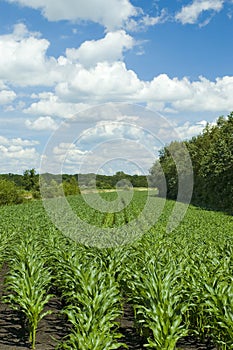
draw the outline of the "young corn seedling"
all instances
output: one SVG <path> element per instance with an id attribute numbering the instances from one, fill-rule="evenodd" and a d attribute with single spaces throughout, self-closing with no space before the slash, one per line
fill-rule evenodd
<path id="1" fill-rule="evenodd" d="M 2 265 L 3 264 L 6 257 L 6 250 L 7 252 L 9 237 L 8 239 L 7 235 L 2 232 L 0 232 L 0 243 L 1 241 L 0 248 L 0 268 L 1 270 Z"/>
<path id="2" fill-rule="evenodd" d="M 25 249 L 19 250 L 18 255 L 12 266 L 10 266 L 10 271 L 6 278 L 6 290 L 8 293 L 4 298 L 5 302 L 9 303 L 11 308 L 20 311 L 25 317 L 26 323 L 29 333 L 29 341 L 33 350 L 35 349 L 36 339 L 36 333 L 38 324 L 42 318 L 51 313 L 51 311 L 44 311 L 44 307 L 53 295 L 48 294 L 49 284 L 51 280 L 51 276 L 49 270 L 45 268 L 43 262 L 34 252 L 35 245 L 28 245 L 25 243 Z M 21 250 L 22 256 L 20 260 L 20 252 Z"/>
<path id="3" fill-rule="evenodd" d="M 147 264 L 147 273 L 141 273 L 140 269 L 136 273 L 132 282 L 133 297 L 133 301 L 137 316 L 142 327 L 142 335 L 146 335 L 148 343 L 144 345 L 150 348 L 154 348 L 158 350 L 172 350 L 175 348 L 177 341 L 188 333 L 188 327 L 183 322 L 183 316 L 188 308 L 188 303 L 183 302 L 182 286 L 177 283 L 177 278 L 179 277 L 180 273 L 175 266 L 170 265 L 170 267 L 161 266 L 153 259 Z"/>
<path id="4" fill-rule="evenodd" d="M 114 277 L 94 264 L 93 265 L 79 270 L 77 282 L 77 288 L 73 288 L 69 291 L 64 292 L 64 297 L 68 299 L 71 303 L 64 312 L 67 316 L 73 327 L 68 340 L 60 346 L 64 349 L 95 350 L 105 350 L 116 349 L 123 345 L 122 343 L 118 343 L 117 339 L 122 336 L 116 332 L 117 327 L 116 318 L 121 315 L 121 297 L 119 292 L 118 285 L 115 281 Z"/>
<path id="5" fill-rule="evenodd" d="M 233 349 L 233 277 L 230 282 L 224 281 L 216 281 L 213 286 L 206 284 L 205 287 L 206 287 L 205 294 L 206 299 L 205 304 L 207 310 L 211 316 L 212 321 L 211 324 L 211 332 L 213 341 L 217 343 L 219 347 L 217 348 L 224 350 L 229 349 Z"/>
<path id="6" fill-rule="evenodd" d="M 229 278 L 230 274 L 223 270 L 227 268 L 224 259 L 219 260 L 216 253 L 214 256 L 214 251 L 203 253 L 203 257 L 201 261 L 200 259 L 201 250 L 192 255 L 193 257 L 186 268 L 186 272 L 183 278 L 183 284 L 190 298 L 191 306 L 189 311 L 190 331 L 198 337 L 203 342 L 214 340 L 214 334 L 218 334 L 218 338 L 223 340 L 223 335 L 220 326 L 216 324 L 215 319 L 216 310 L 218 310 L 222 308 L 220 301 L 223 297 L 219 295 L 219 303 L 215 297 L 215 310 L 210 308 L 209 304 L 213 305 L 213 299 L 216 293 L 217 293 L 218 285 L 224 283 L 225 275 Z M 228 303 L 228 307 L 230 307 L 230 303 Z M 213 326 L 215 324 L 215 332 Z"/>
<path id="7" fill-rule="evenodd" d="M 56 266 L 56 284 L 61 294 L 62 298 L 67 306 L 63 312 L 67 315 L 68 319 L 72 326 L 72 330 L 65 341 L 61 344 L 59 348 L 66 349 L 93 350 L 117 349 L 122 345 L 116 341 L 120 336 L 117 332 L 117 327 L 116 318 L 120 316 L 122 308 L 121 303 L 121 297 L 117 283 L 112 273 L 112 266 L 111 261 L 105 264 L 101 253 L 90 250 L 85 254 L 77 249 L 75 250 L 71 248 L 68 252 L 64 252 L 57 258 L 54 267 Z"/>
<path id="8" fill-rule="evenodd" d="M 186 316 L 189 323 L 190 334 L 196 336 L 203 342 L 205 342 L 209 336 L 210 331 L 209 324 L 209 318 L 205 308 L 204 285 L 208 278 L 208 267 L 202 260 L 200 263 L 199 255 L 194 254 L 193 257 L 190 253 L 190 257 L 192 256 L 187 262 L 187 263 L 184 269 L 184 273 L 182 277 L 181 282 L 184 288 L 187 300 L 189 298 L 190 306 Z"/>

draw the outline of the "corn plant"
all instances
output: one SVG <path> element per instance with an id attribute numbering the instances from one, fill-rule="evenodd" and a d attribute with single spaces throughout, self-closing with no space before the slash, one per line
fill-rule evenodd
<path id="1" fill-rule="evenodd" d="M 122 313 L 122 300 L 126 300 L 134 306 L 136 323 L 149 347 L 160 349 L 173 349 L 177 340 L 187 333 L 204 341 L 209 341 L 220 349 L 232 349 L 232 280 L 233 270 L 232 225 L 233 221 L 231 216 L 220 213 L 202 210 L 190 206 L 182 223 L 172 232 L 166 234 L 166 226 L 175 202 L 167 201 L 163 212 L 155 226 L 132 244 L 133 233 L 128 241 L 130 245 L 117 250 L 112 249 L 100 250 L 88 247 L 74 242 L 53 227 L 46 215 L 40 200 L 26 204 L 0 208 L 0 237 L 1 241 L 0 254 L 0 265 L 5 261 L 10 269 L 6 282 L 8 300 L 14 308 L 24 313 L 28 328 L 33 327 L 29 323 L 30 316 L 28 310 L 41 306 L 35 318 L 41 319 L 44 315 L 44 308 L 49 287 L 53 287 L 58 297 L 61 297 L 66 315 L 72 328 L 62 346 L 67 349 L 86 348 L 110 349 L 118 346 L 116 316 Z M 99 227 L 120 226 L 137 217 L 144 206 L 146 196 L 138 192 L 131 203 L 124 210 L 113 215 L 107 215 L 89 207 L 80 196 L 68 198 L 73 210 L 82 219 Z M 139 222 L 143 232 L 148 229 L 149 215 Z M 82 234 L 88 244 L 91 233 L 84 230 Z M 93 235 L 97 247 L 100 237 Z M 111 244 L 113 238 L 110 234 L 107 238 Z M 115 302 L 111 299 L 116 293 Z M 126 232 L 122 229 L 123 239 Z M 100 296 L 102 291 L 107 297 Z M 151 211 L 156 210 L 156 205 Z"/>
<path id="2" fill-rule="evenodd" d="M 230 263 L 230 259 L 218 259 L 218 248 L 216 245 L 210 248 L 211 241 L 204 245 L 199 242 L 193 251 L 189 251 L 189 258 L 185 267 L 185 273 L 183 274 L 181 282 L 186 292 L 186 296 L 190 301 L 190 307 L 187 314 L 187 319 L 189 322 L 190 334 L 194 334 L 203 342 L 214 340 L 215 344 L 217 338 L 212 335 L 217 333 L 219 337 L 223 339 L 223 330 L 221 330 L 220 324 L 214 321 L 215 317 L 208 303 L 213 304 L 213 297 L 217 291 L 217 286 L 225 282 L 228 286 L 230 282 L 230 275 L 229 271 Z M 215 308 L 221 315 L 222 306 L 220 302 L 217 302 Z M 215 331 L 212 329 L 215 323 Z"/>
<path id="3" fill-rule="evenodd" d="M 121 297 L 118 284 L 110 271 L 112 268 L 112 264 L 106 265 L 103 261 L 101 255 L 90 249 L 88 254 L 84 254 L 76 248 L 76 250 L 72 248 L 68 251 L 62 253 L 55 263 L 56 269 L 55 275 L 56 277 L 56 285 L 66 306 L 62 312 L 67 315 L 68 319 L 72 326 L 71 332 L 60 346 L 60 348 L 65 349 L 94 350 L 116 349 L 123 345 L 116 340 L 122 336 L 117 332 L 118 324 L 115 319 L 120 316 L 122 312 Z"/>
<path id="4" fill-rule="evenodd" d="M 31 240 L 27 241 L 25 239 L 19 247 L 15 249 L 15 255 L 10 265 L 10 271 L 7 276 L 5 281 L 7 294 L 4 298 L 5 302 L 10 304 L 10 307 L 22 313 L 25 317 L 26 325 L 29 332 L 29 341 L 31 344 L 32 349 L 35 349 L 36 335 L 38 324 L 42 318 L 51 313 L 50 310 L 44 312 L 44 308 L 52 296 L 51 294 L 48 294 L 49 284 L 51 280 L 51 275 L 49 270 L 45 268 L 43 260 L 38 256 L 39 252 L 36 252 L 37 245 Z"/>
<path id="5" fill-rule="evenodd" d="M 214 285 L 205 284 L 205 306 L 207 310 L 210 315 L 211 321 L 210 328 L 211 326 L 211 335 L 213 340 L 218 344 L 218 348 L 224 350 L 229 349 L 233 349 L 233 342 L 232 344 L 233 336 L 233 277 L 230 282 L 224 281 L 219 281 L 217 278 L 213 284 Z"/>
<path id="6" fill-rule="evenodd" d="M 6 257 L 6 253 L 8 249 L 8 245 L 10 242 L 8 241 L 10 241 L 6 234 L 5 234 L 2 232 L 0 232 L 0 243 L 1 241 L 0 246 L 0 268 L 1 268 L 3 263 L 4 263 Z"/>
<path id="7" fill-rule="evenodd" d="M 183 317 L 189 307 L 188 303 L 183 301 L 183 296 L 182 287 L 177 282 L 181 272 L 179 269 L 172 265 L 168 266 L 161 266 L 153 257 L 143 271 L 139 269 L 134 272 L 133 279 L 129 282 L 132 293 L 132 299 L 134 306 L 138 323 L 141 328 L 142 335 L 147 338 L 148 343 L 144 345 L 144 346 L 161 350 L 173 350 L 178 340 L 188 334 L 188 328 L 183 321 Z"/>
<path id="8" fill-rule="evenodd" d="M 127 260 L 128 256 L 131 252 L 129 248 L 125 247 L 118 247 L 120 248 L 108 249 L 104 249 L 100 250 L 97 252 L 97 256 L 99 256 L 99 262 L 102 266 L 104 270 L 108 271 L 115 279 L 118 283 L 122 284 L 123 277 L 125 274 L 125 265 L 127 264 Z"/>
<path id="9" fill-rule="evenodd" d="M 209 324 L 209 316 L 206 311 L 205 304 L 204 289 L 204 285 L 210 277 L 211 270 L 209 272 L 207 263 L 200 259 L 200 252 L 197 246 L 195 252 L 188 252 L 189 258 L 185 267 L 183 275 L 181 277 L 181 285 L 183 286 L 185 293 L 187 299 L 189 299 L 190 306 L 186 315 L 186 320 L 189 324 L 189 333 L 192 335 L 196 335 L 202 342 L 206 341 L 209 336 L 210 331 Z"/>
<path id="10" fill-rule="evenodd" d="M 80 295 L 79 302 L 79 306 L 69 306 L 64 312 L 68 317 L 68 319 L 72 325 L 72 331 L 67 341 L 60 346 L 64 349 L 95 350 L 106 350 L 115 349 L 125 345 L 116 340 L 122 336 L 116 331 L 118 326 L 116 319 L 121 313 L 119 307 L 119 291 L 112 286 L 108 289 L 99 290 L 99 292 L 91 295 L 84 294 Z M 93 284 L 89 290 L 89 291 L 93 288 L 94 291 Z"/>

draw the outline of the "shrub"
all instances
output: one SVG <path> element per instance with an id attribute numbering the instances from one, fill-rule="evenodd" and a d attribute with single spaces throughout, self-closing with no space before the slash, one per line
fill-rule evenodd
<path id="1" fill-rule="evenodd" d="M 23 201 L 23 197 L 21 196 L 20 192 L 17 187 L 13 182 L 6 180 L 0 180 L 0 205 L 4 205 L 15 204 L 21 203 Z"/>

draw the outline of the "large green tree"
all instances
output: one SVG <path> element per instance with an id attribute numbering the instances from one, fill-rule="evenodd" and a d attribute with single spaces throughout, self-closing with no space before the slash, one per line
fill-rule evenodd
<path id="1" fill-rule="evenodd" d="M 25 170 L 23 174 L 23 185 L 25 189 L 25 190 L 30 191 L 37 189 L 38 185 L 38 177 L 34 168 L 33 169 Z"/>
<path id="2" fill-rule="evenodd" d="M 30 191 L 32 194 L 34 198 L 39 198 L 40 196 L 39 180 L 39 176 L 36 172 L 34 168 L 27 170 L 24 171 L 23 176 L 22 182 L 22 186 L 26 191 Z"/>
<path id="3" fill-rule="evenodd" d="M 232 201 L 233 195 L 233 112 L 227 117 L 219 117 L 216 124 L 206 126 L 201 134 L 184 143 L 188 150 L 192 163 L 194 177 L 193 202 L 200 205 L 233 212 L 233 205 Z M 183 173 L 184 176 L 189 175 L 185 172 L 186 160 L 179 156 L 179 148 L 182 143 L 176 141 L 167 146 L 160 152 L 160 156 L 151 169 L 151 177 L 154 185 L 158 187 L 162 195 L 165 196 L 164 183 L 166 178 L 167 198 L 176 199 L 178 188 L 178 178 L 177 165 L 174 159 L 179 159 L 179 175 Z"/>

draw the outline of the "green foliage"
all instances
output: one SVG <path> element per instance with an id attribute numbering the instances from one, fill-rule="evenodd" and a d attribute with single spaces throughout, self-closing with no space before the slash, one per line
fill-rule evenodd
<path id="1" fill-rule="evenodd" d="M 25 190 L 30 191 L 34 190 L 34 191 L 39 189 L 39 178 L 34 168 L 33 169 L 27 170 L 24 171 L 23 176 L 23 188 L 24 186 Z"/>
<path id="2" fill-rule="evenodd" d="M 19 190 L 13 182 L 6 180 L 0 180 L 0 205 L 17 204 L 22 202 L 23 200 Z"/>
<path id="3" fill-rule="evenodd" d="M 45 306 L 53 295 L 48 294 L 49 283 L 51 282 L 51 275 L 48 269 L 45 268 L 43 259 L 39 256 L 42 252 L 37 243 L 27 236 L 26 234 L 21 244 L 15 247 L 14 254 L 10 262 L 10 271 L 7 276 L 5 282 L 8 294 L 4 299 L 4 301 L 10 304 L 11 308 L 20 311 L 26 317 L 25 321 L 29 332 L 29 340 L 33 350 L 35 349 L 37 327 L 42 318 L 52 312 L 50 311 L 43 311 Z"/>
<path id="4" fill-rule="evenodd" d="M 43 198 L 55 198 L 61 196 L 63 196 L 63 191 L 60 183 L 53 179 L 49 181 L 45 182 L 44 178 L 41 178 L 40 181 L 41 190 Z"/>
<path id="5" fill-rule="evenodd" d="M 230 278 L 229 281 L 215 279 L 213 284 L 205 284 L 205 290 L 204 294 L 205 298 L 205 307 L 211 321 L 211 336 L 214 342 L 220 345 L 222 349 L 226 349 L 226 344 L 228 349 L 233 349 L 232 338 L 233 340 L 233 282 L 233 278 Z"/>
<path id="6" fill-rule="evenodd" d="M 108 189 L 115 188 L 118 182 L 124 179 L 125 180 L 129 181 L 132 185 L 134 187 L 148 187 L 147 178 L 145 175 L 133 175 L 125 174 L 124 172 L 120 171 L 115 174 L 111 176 L 96 174 L 98 175 L 92 174 L 82 174 L 76 175 L 80 187 L 90 186 L 91 184 L 95 184 L 96 181 L 96 186 L 97 188 Z M 64 179 L 67 180 L 67 174 Z"/>
<path id="7" fill-rule="evenodd" d="M 63 188 L 65 196 L 72 195 L 76 195 L 80 193 L 80 192 L 77 181 L 76 181 L 75 177 L 72 177 L 62 183 Z"/>
<path id="8" fill-rule="evenodd" d="M 84 251 L 71 250 L 58 256 L 54 262 L 56 281 L 57 286 L 61 293 L 62 297 L 68 305 L 64 311 L 72 325 L 72 330 L 67 340 L 61 344 L 61 348 L 66 349 L 95 350 L 104 349 L 116 349 L 123 345 L 116 340 L 121 336 L 116 332 L 118 324 L 115 319 L 121 315 L 121 297 L 118 285 L 112 273 L 111 265 L 104 267 L 102 257 L 96 252 L 91 250 L 85 254 Z"/>
<path id="9" fill-rule="evenodd" d="M 9 174 L 0 174 L 0 180 L 6 180 L 11 181 L 16 184 L 17 187 L 23 187 L 23 176 L 19 174 L 7 173 Z"/>
<path id="10" fill-rule="evenodd" d="M 187 148 L 191 157 L 194 174 L 194 188 L 192 202 L 200 205 L 226 211 L 233 212 L 233 178 L 232 174 L 233 168 L 233 112 L 226 118 L 220 117 L 215 125 L 206 127 L 201 134 L 184 143 Z M 165 196 L 166 192 L 164 185 L 165 175 L 167 188 L 167 198 L 176 199 L 178 188 L 178 181 L 177 168 L 174 159 L 178 159 L 180 169 L 179 173 L 185 177 L 187 170 L 185 166 L 186 161 L 180 157 L 175 153 L 181 143 L 177 142 L 173 142 L 161 151 L 160 156 L 151 169 L 151 177 L 154 185 L 158 187 L 162 196 Z M 176 154 L 174 158 L 173 154 Z"/>
<path id="11" fill-rule="evenodd" d="M 189 307 L 189 303 L 184 296 L 185 291 L 183 287 L 179 282 L 183 272 L 181 266 L 177 266 L 171 261 L 165 265 L 158 261 L 156 256 L 150 253 L 149 261 L 144 260 L 146 266 L 142 266 L 142 261 L 135 265 L 133 279 L 128 279 L 128 286 L 131 291 L 131 295 L 136 313 L 137 322 L 143 336 L 147 338 L 147 347 L 162 350 L 173 350 L 178 340 L 188 334 L 188 324 L 183 322 L 184 315 L 187 311 Z"/>
<path id="12" fill-rule="evenodd" d="M 25 190 L 30 192 L 31 193 L 33 198 L 38 199 L 40 198 L 39 180 L 39 176 L 36 172 L 34 168 L 27 170 L 24 171 L 22 178 L 22 186 Z"/>
<path id="13" fill-rule="evenodd" d="M 147 187 L 148 185 L 146 176 L 142 175 L 129 175 L 122 172 L 118 172 L 113 176 L 89 174 L 81 174 L 77 175 L 62 174 L 62 185 L 61 182 L 60 175 L 55 175 L 47 173 L 40 176 L 40 179 L 34 168 L 23 171 L 23 175 L 8 173 L 10 174 L 0 174 L 0 205 L 16 203 L 21 203 L 25 199 L 41 199 L 40 185 L 43 187 L 43 198 L 52 198 L 61 196 L 65 193 L 65 196 L 76 195 L 80 193 L 80 187 L 86 188 L 84 187 L 103 189 L 115 189 L 118 182 L 124 180 L 131 183 L 133 187 Z"/>
<path id="14" fill-rule="evenodd" d="M 48 301 L 49 290 L 53 290 L 62 305 L 62 312 L 70 326 L 60 347 L 64 349 L 91 349 L 106 350 L 120 347 L 119 333 L 119 319 L 124 311 L 122 306 L 126 301 L 135 311 L 135 324 L 141 337 L 142 343 L 149 348 L 174 350 L 179 344 L 179 340 L 186 334 L 210 343 L 218 349 L 232 350 L 232 330 L 233 318 L 232 291 L 233 261 L 232 233 L 233 217 L 219 212 L 208 211 L 190 206 L 182 223 L 172 232 L 166 234 L 166 226 L 175 202 L 167 201 L 164 210 L 157 223 L 134 244 L 115 249 L 99 249 L 82 245 L 67 238 L 53 226 L 45 212 L 41 200 L 14 206 L 1 206 L 0 236 L 4 248 L 0 249 L 0 263 L 5 261 L 10 268 L 6 279 L 7 297 L 11 306 L 24 314 L 24 326 L 32 334 L 45 313 L 44 307 Z M 105 225 L 105 213 L 100 213 L 87 205 L 81 196 L 72 196 L 68 198 L 72 208 L 82 219 L 100 225 Z M 136 192 L 132 202 L 124 212 L 114 213 L 114 224 L 108 216 L 108 225 L 125 225 L 125 219 L 137 216 L 145 204 L 146 192 Z M 105 197 L 114 198 L 113 193 L 104 193 Z M 93 232 L 82 232 L 87 235 Z M 158 202 L 164 200 L 157 198 Z"/>

